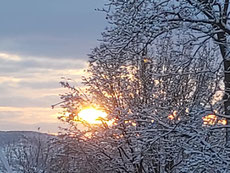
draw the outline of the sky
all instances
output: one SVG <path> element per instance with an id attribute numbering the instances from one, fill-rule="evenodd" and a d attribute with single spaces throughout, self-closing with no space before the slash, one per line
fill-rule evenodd
<path id="1" fill-rule="evenodd" d="M 62 77 L 73 79 L 78 87 L 80 85 L 81 79 L 87 66 L 87 56 L 95 46 L 97 46 L 101 37 L 101 33 L 105 28 L 106 24 L 105 15 L 101 12 L 94 10 L 102 7 L 106 0 L 41 0 L 37 1 L 33 0 L 22 0 L 18 1 L 12 0 L 0 0 L 0 82 L 0 129 L 5 131 L 14 130 L 26 131 L 29 130 L 36 131 L 39 127 L 41 132 L 54 133 L 58 132 L 58 127 L 62 125 L 57 117 L 61 110 L 60 108 L 51 109 L 51 105 L 60 102 L 59 94 L 66 92 L 59 84 Z"/>

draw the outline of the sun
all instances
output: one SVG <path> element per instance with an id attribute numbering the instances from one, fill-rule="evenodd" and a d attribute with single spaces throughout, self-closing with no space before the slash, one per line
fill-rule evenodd
<path id="1" fill-rule="evenodd" d="M 81 110 L 78 114 L 78 118 L 87 122 L 91 124 L 100 124 L 101 122 L 100 118 L 101 120 L 101 118 L 106 119 L 107 115 L 107 113 L 101 110 L 96 109 L 92 107 L 87 107 L 89 108 L 85 108 Z"/>

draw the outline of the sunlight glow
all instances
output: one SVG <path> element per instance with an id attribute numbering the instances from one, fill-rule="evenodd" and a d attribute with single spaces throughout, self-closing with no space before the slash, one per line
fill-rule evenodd
<path id="1" fill-rule="evenodd" d="M 88 108 L 86 108 L 80 111 L 78 114 L 79 119 L 87 122 L 91 124 L 99 124 L 101 123 L 101 119 L 106 119 L 107 115 L 107 113 L 101 110 L 98 110 L 94 108 L 90 107 Z"/>
<path id="2" fill-rule="evenodd" d="M 173 113 L 169 115 L 168 114 L 168 119 L 172 120 L 176 118 L 177 116 L 177 111 L 173 111 Z"/>
<path id="3" fill-rule="evenodd" d="M 218 118 L 214 115 L 210 114 L 211 115 L 208 115 L 204 117 L 203 118 L 204 124 L 214 125 L 216 123 L 217 119 Z"/>
<path id="4" fill-rule="evenodd" d="M 216 115 L 214 114 L 209 114 L 209 115 L 202 117 L 204 125 L 211 125 L 220 124 L 225 125 L 227 124 L 227 120 L 225 119 L 218 119 Z M 173 120 L 177 117 L 177 111 L 173 111 L 173 113 L 169 115 L 168 114 L 168 119 Z M 186 108 L 186 112 L 188 113 L 188 111 Z M 180 120 L 180 118 L 177 119 Z"/>
<path id="5" fill-rule="evenodd" d="M 202 118 L 203 120 L 205 125 L 208 125 L 206 124 L 211 125 L 215 125 L 216 123 L 219 124 L 226 125 L 227 123 L 228 122 L 224 119 L 218 120 L 216 115 L 212 114 L 208 115 Z"/>

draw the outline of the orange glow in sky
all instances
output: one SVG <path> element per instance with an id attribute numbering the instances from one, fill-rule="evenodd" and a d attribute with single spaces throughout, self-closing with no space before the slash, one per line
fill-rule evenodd
<path id="1" fill-rule="evenodd" d="M 90 107 L 88 108 L 86 108 L 80 111 L 78 114 L 79 119 L 83 120 L 91 124 L 100 124 L 101 122 L 100 118 L 105 119 L 106 119 L 107 115 L 107 113 L 101 110 L 98 110 L 94 108 Z"/>

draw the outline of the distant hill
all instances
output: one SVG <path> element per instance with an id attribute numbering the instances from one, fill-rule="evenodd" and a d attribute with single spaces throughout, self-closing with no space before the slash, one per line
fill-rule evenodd
<path id="1" fill-rule="evenodd" d="M 15 143 L 19 142 L 22 139 L 26 137 L 37 137 L 41 136 L 39 137 L 44 137 L 44 138 L 49 136 L 53 136 L 45 133 L 36 132 L 32 131 L 0 131 L 0 146 L 9 145 L 7 144 Z"/>

